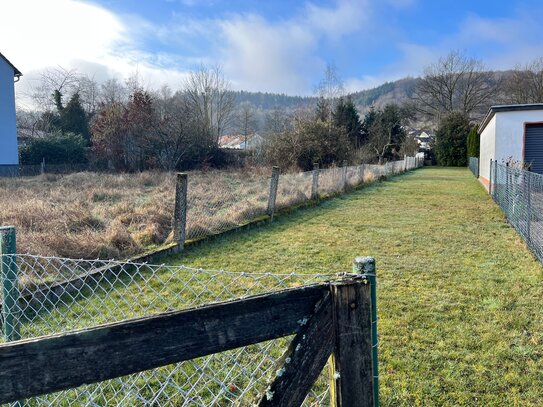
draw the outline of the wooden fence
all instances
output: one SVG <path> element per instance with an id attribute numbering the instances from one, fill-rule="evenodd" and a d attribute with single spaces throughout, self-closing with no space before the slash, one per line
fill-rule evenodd
<path id="1" fill-rule="evenodd" d="M 276 374 L 256 403 L 262 406 L 296 406 L 301 404 L 329 359 L 331 406 L 374 406 L 377 396 L 374 389 L 374 371 L 372 351 L 372 286 L 370 276 L 351 274 L 335 281 L 289 289 L 180 311 L 168 312 L 149 317 L 138 318 L 67 333 L 13 342 L 0 345 L 0 403 L 11 402 L 110 379 L 294 334 L 294 338 L 278 364 Z"/>

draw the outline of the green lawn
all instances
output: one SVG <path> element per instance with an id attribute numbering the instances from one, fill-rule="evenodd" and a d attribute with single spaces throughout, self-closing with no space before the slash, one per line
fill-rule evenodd
<path id="1" fill-rule="evenodd" d="M 358 255 L 371 255 L 376 258 L 378 270 L 378 304 L 380 347 L 381 394 L 382 405 L 429 406 L 455 405 L 543 406 L 543 271 L 500 211 L 467 169 L 425 168 L 362 189 L 342 197 L 325 202 L 318 207 L 299 211 L 277 219 L 273 225 L 233 235 L 187 250 L 183 256 L 170 260 L 172 264 L 250 272 L 335 272 L 349 270 L 352 259 Z"/>

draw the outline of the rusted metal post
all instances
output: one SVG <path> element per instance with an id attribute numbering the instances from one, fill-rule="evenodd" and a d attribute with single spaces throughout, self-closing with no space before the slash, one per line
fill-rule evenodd
<path id="1" fill-rule="evenodd" d="M 175 201 L 173 229 L 174 233 L 174 240 L 178 245 L 179 250 L 183 250 L 186 237 L 186 228 L 187 206 L 188 176 L 186 173 L 178 173 L 176 176 L 176 180 Z"/>
<path id="2" fill-rule="evenodd" d="M 278 187 L 279 177 L 279 167 L 275 166 L 272 169 L 272 174 L 270 184 L 270 190 L 268 200 L 267 214 L 270 216 L 270 221 L 273 221 L 273 218 L 275 209 L 275 205 Z"/>

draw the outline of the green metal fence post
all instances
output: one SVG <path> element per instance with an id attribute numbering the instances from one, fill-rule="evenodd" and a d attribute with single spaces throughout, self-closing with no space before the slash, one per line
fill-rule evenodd
<path id="1" fill-rule="evenodd" d="M 526 237 L 528 241 L 528 245 L 531 246 L 531 220 L 532 216 L 531 193 L 531 174 L 528 170 L 524 170 L 524 175 L 526 182 L 524 186 L 527 196 L 527 225 L 526 232 L 527 236 Z"/>
<path id="2" fill-rule="evenodd" d="M 493 161 L 494 160 L 490 159 L 489 170 L 489 187 L 488 191 L 490 196 L 492 197 L 493 192 L 492 183 L 493 179 L 492 175 L 493 169 L 492 164 L 493 166 Z"/>
<path id="3" fill-rule="evenodd" d="M 15 257 L 16 251 L 16 231 L 14 227 L 10 226 L 6 227 L 0 227 L 0 272 L 2 284 L 2 306 L 3 328 L 4 337 L 6 341 L 14 341 L 20 339 L 19 318 L 20 314 L 19 305 L 18 269 Z"/>
<path id="4" fill-rule="evenodd" d="M 493 192 L 495 200 L 498 201 L 498 180 L 497 176 L 498 166 L 497 160 L 494 160 L 494 172 L 493 176 L 494 184 Z"/>
<path id="5" fill-rule="evenodd" d="M 366 277 L 371 287 L 371 315 L 372 337 L 372 360 L 373 374 L 374 396 L 374 406 L 379 407 L 379 384 L 378 361 L 378 342 L 377 319 L 376 285 L 376 274 L 375 259 L 372 257 L 356 257 L 353 264 L 353 273 L 360 274 Z"/>

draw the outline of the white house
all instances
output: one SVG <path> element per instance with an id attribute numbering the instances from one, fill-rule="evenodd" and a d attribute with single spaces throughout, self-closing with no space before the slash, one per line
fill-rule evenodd
<path id="1" fill-rule="evenodd" d="M 0 176 L 13 175 L 18 175 L 18 148 L 16 126 L 16 119 L 14 89 L 14 82 L 17 82 L 22 74 L 9 60 L 0 53 Z"/>
<path id="2" fill-rule="evenodd" d="M 543 174 L 543 103 L 533 104 L 499 105 L 491 107 L 479 127 L 480 143 L 479 172 L 479 179 L 488 190 L 490 177 L 490 160 L 497 160 L 499 164 L 511 160 L 531 165 L 531 170 L 538 173 Z"/>

